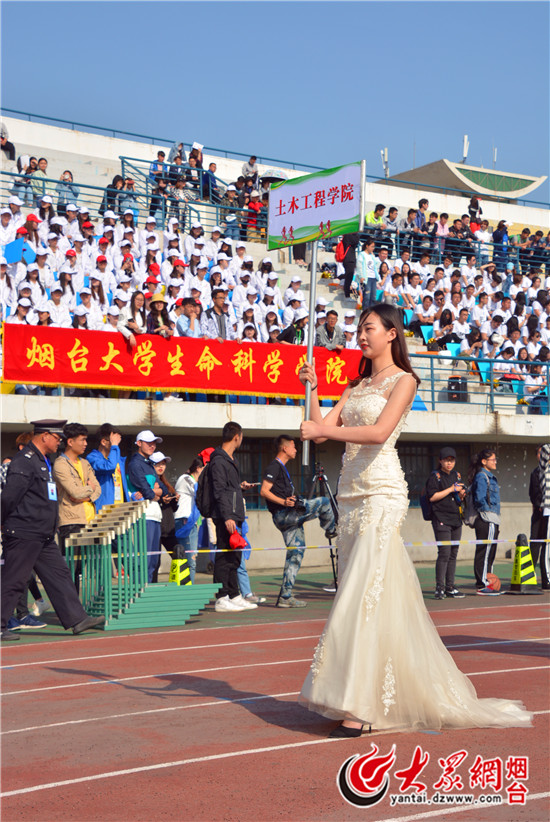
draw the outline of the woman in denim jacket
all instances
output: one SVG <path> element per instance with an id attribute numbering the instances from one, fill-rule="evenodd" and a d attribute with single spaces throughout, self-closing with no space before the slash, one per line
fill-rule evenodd
<path id="1" fill-rule="evenodd" d="M 500 491 L 497 479 L 491 472 L 495 470 L 497 461 L 496 451 L 487 447 L 473 458 L 469 479 L 471 483 L 473 503 L 478 515 L 475 521 L 475 528 L 476 540 L 488 540 L 489 542 L 476 545 L 474 564 L 474 569 L 477 593 L 481 595 L 499 595 L 488 584 L 487 574 L 492 572 L 496 553 L 500 522 Z"/>

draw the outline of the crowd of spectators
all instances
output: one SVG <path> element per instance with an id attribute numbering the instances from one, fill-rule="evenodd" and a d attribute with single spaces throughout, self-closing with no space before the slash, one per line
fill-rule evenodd
<path id="1" fill-rule="evenodd" d="M 143 228 L 138 228 L 134 180 L 117 175 L 106 189 L 97 217 L 77 203 L 79 190 L 68 169 L 62 174 L 54 194 L 43 194 L 42 180 L 47 176 L 47 159 L 27 158 L 28 186 L 12 193 L 0 214 L 0 246 L 22 238 L 31 254 L 14 261 L 0 260 L 0 306 L 4 322 L 90 329 L 122 334 L 134 347 L 140 334 L 301 344 L 305 343 L 308 311 L 300 276 L 295 274 L 286 290 L 281 289 L 272 258 L 265 256 L 257 266 L 247 251 L 245 239 L 261 243 L 266 233 L 260 221 L 266 200 L 255 156 L 243 165 L 241 177 L 222 191 L 214 162 L 203 172 L 202 146 L 195 144 L 187 157 L 182 143 L 175 143 L 167 157 L 161 150 L 148 170 L 154 192 Z M 364 306 L 381 299 L 403 308 L 405 325 L 416 334 L 441 347 L 456 342 L 465 356 L 501 359 L 508 357 L 525 363 L 511 366 L 517 379 L 541 381 L 533 361 L 547 362 L 550 343 L 550 236 L 527 228 L 510 237 L 505 220 L 492 230 L 484 216 L 479 198 L 472 197 L 466 213 L 450 223 L 448 215 L 432 212 L 425 197 L 401 219 L 396 208 L 379 204 L 366 215 L 364 234 L 343 236 L 344 257 L 335 267 L 352 302 L 342 318 L 320 297 L 315 310 L 316 343 L 337 351 L 356 347 L 356 303 L 360 297 Z M 220 224 L 207 232 L 194 220 L 184 232 L 186 205 L 194 195 L 220 203 Z M 159 203 L 168 197 L 171 215 L 162 231 L 158 224 Z M 24 203 L 32 203 L 32 213 L 23 213 Z M 181 191 L 181 200 L 172 198 L 173 191 Z"/>
<path id="2" fill-rule="evenodd" d="M 428 211 L 428 199 L 420 200 L 418 209 L 410 209 L 406 218 L 397 221 L 395 208 L 390 208 L 385 218 L 385 205 L 379 204 L 366 216 L 365 235 L 347 235 L 342 238 L 345 255 L 343 261 L 338 263 L 337 272 L 353 303 L 360 299 L 364 307 L 379 299 L 402 308 L 405 327 L 437 350 L 455 342 L 462 356 L 495 360 L 493 369 L 501 381 L 516 379 L 524 382 L 526 393 L 537 394 L 547 385 L 540 366 L 550 361 L 550 273 L 548 265 L 548 236 L 525 227 L 519 234 L 509 236 L 507 223 L 502 220 L 492 232 L 476 197 L 471 199 L 469 211 L 448 228 L 448 215 Z M 433 260 L 442 258 L 442 265 L 434 265 Z M 400 254 L 391 258 L 397 246 Z"/>
<path id="3" fill-rule="evenodd" d="M 261 179 L 255 155 L 242 165 L 242 172 L 234 181 L 226 183 L 217 177 L 217 164 L 211 161 L 206 168 L 203 164 L 202 146 L 195 142 L 187 155 L 182 142 L 173 145 L 166 160 L 166 151 L 158 150 L 156 160 L 150 163 L 148 171 L 140 174 L 139 186 L 131 174 L 116 174 L 106 187 L 97 209 L 99 218 L 112 211 L 119 215 L 132 214 L 136 224 L 147 215 L 155 217 L 159 226 L 165 226 L 169 220 L 176 220 L 182 233 L 190 221 L 189 204 L 207 202 L 221 207 L 220 220 L 226 234 L 234 240 L 262 241 L 266 237 L 269 184 Z M 48 158 L 23 154 L 18 157 L 11 170 L 15 175 L 11 187 L 11 193 L 21 200 L 21 204 L 38 210 L 45 198 L 49 198 L 52 214 L 65 218 L 68 203 L 79 208 L 81 187 L 75 183 L 71 169 L 64 169 L 57 183 L 48 175 Z M 7 161 L 15 162 L 16 150 L 12 143 L 3 135 L 1 147 Z"/>
<path id="4" fill-rule="evenodd" d="M 206 448 L 192 460 L 188 470 L 180 472 L 173 485 L 168 477 L 167 468 L 173 459 L 158 449 L 163 440 L 148 429 L 138 433 L 128 458 L 121 455 L 121 430 L 109 423 L 100 426 L 94 436 L 94 447 L 90 449 L 88 441 L 89 433 L 87 427 L 77 422 L 64 424 L 58 436 L 59 450 L 56 456 L 50 454 L 52 483 L 57 491 L 49 497 L 56 503 L 57 522 L 54 536 L 62 555 L 67 558 L 75 551 L 66 541 L 93 521 L 104 506 L 115 506 L 124 502 L 146 500 L 147 580 L 150 584 L 158 581 L 163 546 L 172 559 L 188 559 L 191 582 L 195 582 L 200 520 L 195 501 L 198 479 L 215 448 Z M 52 606 L 43 598 L 33 573 L 4 629 L 10 631 L 46 628 L 46 623 L 39 617 Z M 239 553 L 238 587 L 244 600 L 242 611 L 266 600 L 251 591 L 244 556 Z M 18 466 L 9 456 L 4 458 L 0 474 L 1 500 L 7 500 L 14 482 L 19 479 Z M 204 540 L 213 551 L 216 546 L 215 530 L 205 521 Z M 16 452 L 26 447 L 32 439 L 32 433 L 18 435 L 16 442 Z M 74 563 L 74 584 L 78 593 L 82 566 L 77 557 Z M 32 592 L 34 600 L 30 610 L 27 603 L 27 590 Z M 115 575 L 119 572 L 113 565 Z"/>

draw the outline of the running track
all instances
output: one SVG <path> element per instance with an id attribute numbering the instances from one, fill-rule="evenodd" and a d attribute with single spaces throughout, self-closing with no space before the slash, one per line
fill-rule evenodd
<path id="1" fill-rule="evenodd" d="M 440 733 L 374 732 L 357 740 L 327 740 L 327 733 L 335 724 L 301 708 L 296 700 L 325 620 L 309 613 L 298 620 L 272 608 L 267 623 L 247 613 L 248 623 L 210 614 L 211 627 L 117 635 L 100 633 L 61 641 L 11 645 L 2 647 L 2 797 L 4 822 L 38 819 L 44 822 L 107 820 L 294 820 L 422 820 L 455 818 L 467 822 L 547 822 L 549 815 L 549 598 L 503 598 L 479 608 L 472 598 L 431 613 L 440 634 L 461 669 L 471 677 L 479 695 L 521 698 L 536 715 L 533 729 L 445 731 Z M 420 778 L 431 787 L 442 773 L 437 760 L 463 748 L 470 753 L 461 772 L 464 779 L 477 754 L 486 757 L 530 756 L 529 794 L 525 806 L 439 808 L 407 805 L 391 808 L 387 799 L 371 809 L 356 809 L 340 798 L 335 777 L 344 760 L 356 753 L 368 753 L 375 742 L 384 754 L 396 743 L 398 769 L 408 766 L 417 743 L 432 757 Z"/>

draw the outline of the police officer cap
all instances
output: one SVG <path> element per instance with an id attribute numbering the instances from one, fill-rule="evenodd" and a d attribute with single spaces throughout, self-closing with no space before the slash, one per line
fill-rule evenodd
<path id="1" fill-rule="evenodd" d="M 42 419 L 43 420 L 31 421 L 31 424 L 34 428 L 34 434 L 49 433 L 57 434 L 62 437 L 64 427 L 68 420 Z"/>
<path id="2" fill-rule="evenodd" d="M 445 447 L 440 450 L 439 457 L 440 460 L 450 458 L 456 459 L 456 454 L 455 450 L 451 447 Z"/>

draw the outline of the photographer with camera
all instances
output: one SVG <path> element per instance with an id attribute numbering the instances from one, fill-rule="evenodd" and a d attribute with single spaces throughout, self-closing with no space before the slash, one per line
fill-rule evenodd
<path id="1" fill-rule="evenodd" d="M 437 544 L 438 553 L 435 570 L 436 580 L 435 599 L 454 598 L 462 598 L 466 596 L 455 587 L 455 574 L 457 557 L 462 531 L 462 524 L 460 505 L 466 494 L 466 490 L 460 475 L 456 470 L 456 451 L 451 447 L 443 447 L 439 454 L 439 469 L 432 472 L 426 483 L 426 493 L 432 508 L 432 523 L 435 539 L 448 544 Z"/>
<path id="2" fill-rule="evenodd" d="M 274 525 L 281 531 L 287 550 L 282 584 L 276 606 L 287 608 L 305 607 L 307 603 L 294 597 L 293 590 L 296 578 L 301 566 L 306 545 L 303 524 L 307 521 L 318 518 L 328 540 L 336 537 L 336 529 L 334 515 L 329 499 L 323 496 L 307 499 L 297 496 L 286 464 L 296 457 L 297 451 L 294 439 L 288 435 L 282 434 L 274 440 L 277 451 L 276 457 L 267 467 L 260 491 L 261 496 L 266 500 L 268 509 L 272 515 Z"/>

